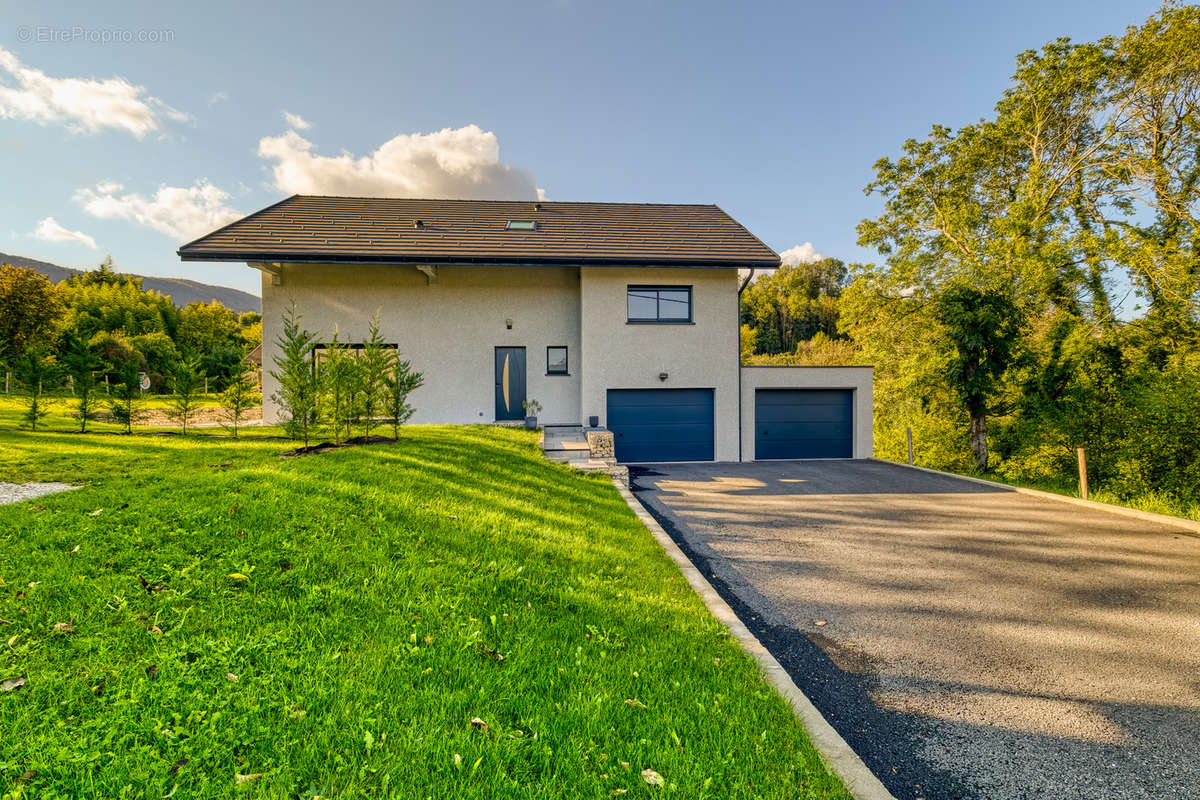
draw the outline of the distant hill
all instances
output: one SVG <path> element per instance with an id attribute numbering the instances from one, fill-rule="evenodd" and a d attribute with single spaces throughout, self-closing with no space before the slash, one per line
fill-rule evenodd
<path id="1" fill-rule="evenodd" d="M 246 292 L 230 288 L 206 284 L 186 279 L 140 276 L 134 276 L 141 278 L 143 287 L 171 297 L 174 304 L 181 308 L 192 302 L 211 302 L 214 298 L 237 313 L 250 311 L 261 312 L 261 299 Z M 57 283 L 79 274 L 83 271 L 38 260 L 0 253 L 0 262 L 33 269 L 47 276 L 51 282 Z"/>

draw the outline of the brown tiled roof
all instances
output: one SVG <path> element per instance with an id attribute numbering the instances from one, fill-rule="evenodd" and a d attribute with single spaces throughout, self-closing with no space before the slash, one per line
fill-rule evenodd
<path id="1" fill-rule="evenodd" d="M 733 267 L 776 267 L 780 257 L 717 206 L 656 204 L 510 201 L 439 200 L 295 196 L 250 215 L 180 248 L 178 254 L 185 261 L 251 261 L 451 264 L 480 263 L 678 265 Z M 532 220 L 538 224 L 535 231 L 506 230 L 509 220 Z"/>

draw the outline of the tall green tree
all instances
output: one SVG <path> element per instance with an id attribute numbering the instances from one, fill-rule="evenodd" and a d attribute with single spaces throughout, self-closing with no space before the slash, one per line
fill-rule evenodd
<path id="1" fill-rule="evenodd" d="M 838 325 L 837 300 L 847 280 L 847 266 L 836 258 L 824 258 L 814 262 L 783 265 L 776 271 L 759 275 L 743 291 L 741 299 L 741 322 L 754 330 L 753 352 L 767 354 L 792 353 L 800 342 L 808 340 L 819 333 L 835 338 L 839 336 Z"/>
<path id="2" fill-rule="evenodd" d="M 121 332 L 128 336 L 136 336 L 156 332 L 162 332 L 174 338 L 180 313 L 167 296 L 143 289 L 141 279 L 115 272 L 111 268 L 111 262 L 107 261 L 99 269 L 75 276 L 60 284 L 59 288 L 68 308 L 62 325 L 88 339 L 101 332 Z"/>
<path id="3" fill-rule="evenodd" d="M 1020 325 L 1017 309 L 1011 298 L 1001 291 L 989 291 L 966 285 L 948 287 L 937 299 L 936 310 L 952 348 L 946 375 L 947 380 L 960 397 L 967 411 L 970 428 L 970 446 L 977 470 L 986 471 L 988 467 L 987 421 L 989 402 L 996 394 L 999 383 L 1010 363 Z"/>
<path id="4" fill-rule="evenodd" d="M 58 290 L 42 275 L 34 270 L 9 264 L 0 264 L 0 342 L 5 343 L 10 358 L 20 355 L 27 346 L 38 343 L 46 347 L 52 346 L 64 311 L 63 300 Z"/>
<path id="5" fill-rule="evenodd" d="M 321 388 L 320 379 L 312 361 L 313 348 L 316 342 L 316 335 L 300 326 L 301 317 L 292 301 L 282 314 L 281 331 L 276 340 L 279 353 L 273 357 L 276 369 L 268 371 L 279 387 L 272 395 L 272 399 L 278 404 L 284 419 L 284 426 L 290 437 L 303 439 L 305 448 L 309 446 L 310 433 L 319 413 Z"/>
<path id="6" fill-rule="evenodd" d="M 238 316 L 233 311 L 214 299 L 211 303 L 192 302 L 187 305 L 179 314 L 179 321 L 175 339 L 181 351 L 189 357 L 199 357 L 222 348 L 231 347 L 240 351 Z"/>

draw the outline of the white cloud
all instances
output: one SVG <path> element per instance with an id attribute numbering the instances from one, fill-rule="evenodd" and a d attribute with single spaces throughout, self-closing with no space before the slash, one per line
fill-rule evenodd
<path id="1" fill-rule="evenodd" d="M 163 117 L 176 121 L 187 121 L 189 116 L 148 95 L 144 87 L 134 85 L 119 76 L 101 80 L 90 78 L 54 78 L 37 69 L 24 66 L 13 53 L 0 46 L 0 79 L 7 73 L 8 81 L 0 84 L 0 118 L 25 119 L 41 124 L 62 123 L 79 132 L 95 133 L 105 128 L 124 130 L 138 137 L 161 128 Z"/>
<path id="2" fill-rule="evenodd" d="M 258 152 L 261 158 L 276 162 L 272 168 L 276 187 L 285 193 L 471 199 L 534 199 L 539 196 L 532 174 L 499 161 L 498 137 L 473 124 L 457 129 L 448 128 L 429 134 L 401 134 L 386 142 L 369 155 L 358 157 L 344 151 L 339 156 L 327 157 L 313 153 L 313 144 L 292 129 L 278 137 L 266 137 L 260 140 Z"/>
<path id="3" fill-rule="evenodd" d="M 211 94 L 208 100 L 208 105 L 211 107 L 219 103 L 225 102 L 229 99 L 229 95 L 224 90 L 218 90 Z"/>
<path id="4" fill-rule="evenodd" d="M 106 182 L 76 191 L 75 199 L 89 215 L 103 219 L 128 219 L 163 233 L 179 241 L 189 241 L 243 216 L 225 204 L 231 195 L 206 181 L 200 180 L 190 187 L 176 187 L 161 185 L 155 194 L 148 198 L 138 193 L 123 193 L 124 187 L 119 183 Z"/>
<path id="5" fill-rule="evenodd" d="M 311 124 L 301 117 L 286 110 L 282 110 L 282 114 L 288 127 L 295 130 L 306 130 L 311 128 Z"/>
<path id="6" fill-rule="evenodd" d="M 97 244 L 93 237 L 80 231 L 75 231 L 65 228 L 52 217 L 47 217 L 39 221 L 31 236 L 49 242 L 71 242 L 81 244 L 93 249 L 97 249 Z"/>
<path id="7" fill-rule="evenodd" d="M 780 253 L 782 264 L 798 264 L 816 262 L 826 257 L 817 252 L 811 242 L 806 242 L 783 251 Z"/>

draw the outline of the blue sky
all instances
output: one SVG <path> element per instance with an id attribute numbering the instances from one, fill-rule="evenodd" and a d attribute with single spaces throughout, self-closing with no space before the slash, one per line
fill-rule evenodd
<path id="1" fill-rule="evenodd" d="M 873 162 L 938 123 L 957 126 L 987 114 L 1010 76 L 1016 53 L 1062 35 L 1083 41 L 1118 32 L 1155 12 L 1159 3 L 1127 0 L 977 2 L 589 3 L 564 0 L 536 3 L 238 3 L 124 2 L 118 5 L 38 1 L 7 3 L 0 30 L 0 251 L 76 266 L 92 266 L 110 252 L 124 270 L 153 275 L 186 277 L 258 292 L 258 273 L 242 265 L 181 264 L 173 252 L 179 243 L 296 191 L 354 194 L 526 197 L 541 189 L 548 200 L 717 203 L 779 252 L 809 242 L 817 253 L 870 261 L 875 254 L 855 246 L 857 221 L 878 212 L 878 202 L 863 195 Z"/>

